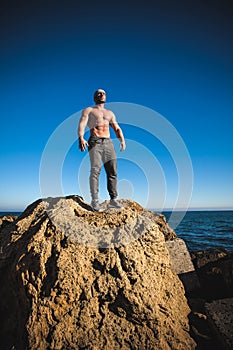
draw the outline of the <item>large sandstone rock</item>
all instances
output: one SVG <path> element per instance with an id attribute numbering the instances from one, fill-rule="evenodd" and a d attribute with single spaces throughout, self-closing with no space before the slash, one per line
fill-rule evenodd
<path id="1" fill-rule="evenodd" d="M 164 232 L 170 232 L 164 219 L 144 209 L 132 201 L 122 201 L 125 208 L 119 211 L 111 210 L 101 213 L 94 213 L 86 203 L 79 196 L 71 196 L 66 198 L 51 198 L 33 203 L 17 220 L 2 229 L 0 236 L 3 252 L 0 257 L 0 276 L 1 280 L 0 299 L 0 339 L 1 349 L 90 349 L 94 350 L 125 349 L 154 349 L 159 350 L 174 349 L 195 349 L 195 344 L 189 333 L 188 315 L 190 311 L 184 293 L 183 286 L 176 274 L 171 271 L 169 254 L 165 245 Z"/>
<path id="2" fill-rule="evenodd" d="M 185 241 L 179 238 L 176 238 L 171 240 L 166 241 L 166 246 L 169 252 L 170 257 L 171 261 L 171 267 L 172 271 L 178 275 L 184 286 L 186 293 L 192 292 L 199 289 L 200 287 L 199 281 L 189 252 L 185 243 Z"/>

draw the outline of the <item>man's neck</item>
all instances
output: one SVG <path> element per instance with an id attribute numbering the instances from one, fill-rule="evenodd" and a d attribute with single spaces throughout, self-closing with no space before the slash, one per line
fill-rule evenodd
<path id="1" fill-rule="evenodd" d="M 101 104 L 96 104 L 95 107 L 99 109 L 104 109 L 104 103 L 99 103 Z"/>

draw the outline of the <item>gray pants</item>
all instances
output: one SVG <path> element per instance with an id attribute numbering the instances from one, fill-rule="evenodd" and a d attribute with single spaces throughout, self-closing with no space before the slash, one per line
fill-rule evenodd
<path id="1" fill-rule="evenodd" d="M 117 169 L 116 154 L 111 138 L 103 138 L 95 136 L 90 138 L 88 141 L 89 147 L 88 147 L 91 165 L 90 178 L 90 189 L 91 195 L 93 200 L 98 199 L 99 181 L 99 177 L 102 165 L 103 163 L 107 176 L 107 188 L 111 199 L 117 198 Z"/>

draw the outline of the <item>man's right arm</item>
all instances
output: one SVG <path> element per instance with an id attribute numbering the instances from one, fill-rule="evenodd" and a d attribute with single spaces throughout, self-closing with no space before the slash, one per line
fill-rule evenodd
<path id="1" fill-rule="evenodd" d="M 79 145 L 79 149 L 82 151 L 85 151 L 88 144 L 86 140 L 84 138 L 85 129 L 88 121 L 89 116 L 90 108 L 87 108 L 83 110 L 79 123 L 78 130 Z"/>

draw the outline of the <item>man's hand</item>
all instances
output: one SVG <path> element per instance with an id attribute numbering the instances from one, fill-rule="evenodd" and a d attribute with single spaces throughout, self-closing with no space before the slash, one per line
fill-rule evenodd
<path id="1" fill-rule="evenodd" d="M 121 152 L 125 150 L 126 149 L 126 145 L 125 141 L 121 141 L 120 146 L 120 150 Z"/>
<path id="2" fill-rule="evenodd" d="M 87 146 L 88 146 L 88 142 L 83 138 L 79 138 L 79 148 L 82 152 L 85 151 Z"/>

